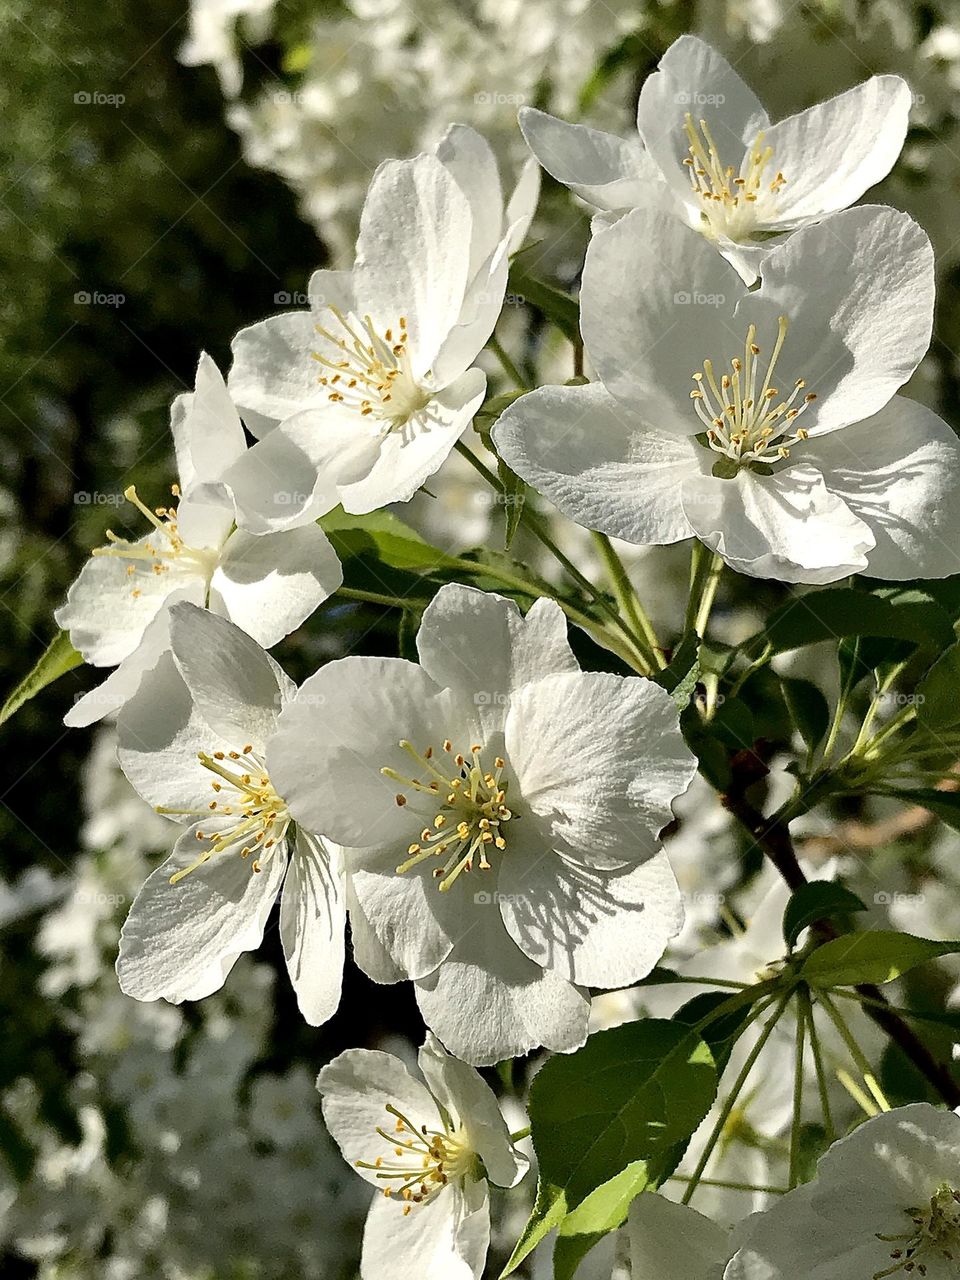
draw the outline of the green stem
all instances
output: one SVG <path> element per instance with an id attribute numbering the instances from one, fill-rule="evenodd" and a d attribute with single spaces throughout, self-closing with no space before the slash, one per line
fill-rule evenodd
<path id="1" fill-rule="evenodd" d="M 787 1195 L 787 1189 L 773 1186 L 707 1178 L 703 1177 L 699 1181 L 699 1186 L 709 1187 L 754 1193 L 777 1195 Z M 674 1181 L 688 1184 L 692 1179 L 680 1174 L 669 1175 L 668 1181 Z"/>
<path id="2" fill-rule="evenodd" d="M 529 389 L 527 381 L 495 335 L 491 335 L 488 344 L 491 351 L 496 355 L 508 377 L 519 387 L 525 390 Z"/>
<path id="3" fill-rule="evenodd" d="M 688 1204 L 694 1195 L 716 1146 L 720 1139 L 735 1105 L 758 1059 L 791 998 L 793 991 L 787 991 L 780 1000 L 772 1016 L 765 1026 L 736 1079 L 725 1101 L 695 1168 L 688 1186 L 682 1198 L 682 1203 Z M 761 1016 L 770 1006 L 772 999 L 755 1011 L 753 1020 Z"/>
<path id="4" fill-rule="evenodd" d="M 546 531 L 541 519 L 530 510 L 529 505 L 524 505 L 521 520 L 551 553 L 577 585 L 588 594 L 598 609 L 602 610 L 636 653 L 632 659 L 625 659 L 633 669 L 644 675 L 650 675 L 650 665 L 644 655 L 644 643 L 632 632 L 600 590 L 578 569 L 560 549 Z M 496 475 L 460 441 L 455 448 L 495 490 L 502 492 L 502 486 Z M 534 593 L 542 596 L 542 590 Z M 594 628 L 598 625 L 592 622 Z"/>
<path id="5" fill-rule="evenodd" d="M 591 536 L 604 563 L 615 595 L 635 634 L 644 638 L 646 654 L 652 664 L 662 668 L 666 666 L 666 661 L 656 633 L 648 616 L 630 579 L 622 560 L 616 551 L 607 535 L 593 530 Z"/>
<path id="6" fill-rule="evenodd" d="M 825 991 L 819 991 L 818 1001 L 827 1013 L 844 1042 L 870 1093 L 882 1111 L 892 1110 L 890 1104 L 882 1091 L 874 1073 L 873 1068 L 860 1047 L 847 1024 L 829 996 Z"/>
<path id="7" fill-rule="evenodd" d="M 531 1132 L 531 1128 L 529 1125 L 510 1134 L 510 1140 L 514 1143 L 518 1142 L 530 1136 Z"/>
<path id="8" fill-rule="evenodd" d="M 829 1087 L 823 1061 L 821 1044 L 815 1022 L 809 989 L 805 984 L 798 988 L 801 1016 L 805 1018 L 809 1031 L 811 1049 L 814 1062 L 821 1108 L 827 1140 L 831 1144 L 836 1141 L 837 1135 L 833 1119 L 829 1095 Z"/>
<path id="9" fill-rule="evenodd" d="M 685 623 L 685 632 L 695 631 L 698 636 L 703 637 L 713 605 L 723 566 L 722 557 L 709 551 L 699 540 L 695 540 L 691 551 L 690 584 Z"/>
<path id="10" fill-rule="evenodd" d="M 802 1115 L 805 1036 L 806 1023 L 802 1007 L 797 1011 L 796 1028 L 795 1070 L 793 1096 L 793 1114 L 791 1127 L 788 1183 L 791 1191 L 800 1183 L 800 1145 L 802 1126 Z"/>
<path id="11" fill-rule="evenodd" d="M 405 609 L 426 607 L 430 600 L 407 597 L 399 597 L 353 588 L 340 586 L 332 599 L 341 598 L 359 602 L 382 605 L 386 607 Z"/>
<path id="12" fill-rule="evenodd" d="M 859 650 L 859 638 L 854 644 L 854 656 L 849 669 L 842 682 L 833 716 L 826 741 L 824 746 L 818 775 L 824 773 L 833 753 L 840 731 L 855 677 L 856 666 Z"/>

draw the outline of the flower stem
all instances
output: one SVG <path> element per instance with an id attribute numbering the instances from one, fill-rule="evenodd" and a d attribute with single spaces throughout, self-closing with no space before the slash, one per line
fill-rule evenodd
<path id="1" fill-rule="evenodd" d="M 651 661 L 662 669 L 667 665 L 658 637 L 633 585 L 621 558 L 613 546 L 608 536 L 593 530 L 591 535 L 607 570 L 615 596 L 635 633 L 644 637 Z"/>
<path id="2" fill-rule="evenodd" d="M 818 1001 L 827 1013 L 844 1042 L 870 1093 L 882 1111 L 891 1111 L 891 1106 L 880 1087 L 872 1067 L 836 1006 L 826 992 L 820 991 L 818 995 Z"/>
<path id="3" fill-rule="evenodd" d="M 524 390 L 529 390 L 527 382 L 514 362 L 495 335 L 491 335 L 488 344 L 491 351 L 495 354 L 508 377 L 514 382 L 516 386 Z"/>
<path id="4" fill-rule="evenodd" d="M 690 584 L 685 623 L 686 632 L 695 631 L 702 639 L 709 619 L 723 567 L 722 557 L 709 551 L 699 540 L 695 540 L 691 551 Z"/>
<path id="5" fill-rule="evenodd" d="M 821 1044 L 815 1022 L 809 988 L 804 984 L 797 989 L 801 1013 L 808 1025 L 812 1055 L 814 1062 L 821 1107 L 827 1139 L 830 1144 L 836 1141 L 837 1135 L 834 1124 L 829 1096 L 829 1088 L 823 1061 Z"/>
<path id="6" fill-rule="evenodd" d="M 739 1097 L 755 1065 L 792 996 L 792 991 L 788 990 L 781 998 L 772 1016 L 766 1024 L 747 1058 L 728 1095 L 698 1161 L 681 1202 L 687 1205 L 693 1197 Z M 754 1012 L 753 1021 L 769 1009 L 772 999 Z"/>
<path id="7" fill-rule="evenodd" d="M 531 1126 L 526 1126 L 510 1134 L 510 1141 L 516 1143 L 530 1136 L 531 1132 Z"/>
<path id="8" fill-rule="evenodd" d="M 802 1127 L 802 1113 L 806 1019 L 801 1005 L 796 1021 L 796 1038 L 793 1101 L 793 1112 L 790 1141 L 788 1186 L 792 1190 L 800 1183 L 800 1146 Z"/>

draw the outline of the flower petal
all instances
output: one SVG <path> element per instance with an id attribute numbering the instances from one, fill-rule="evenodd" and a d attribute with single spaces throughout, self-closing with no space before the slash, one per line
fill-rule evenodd
<path id="1" fill-rule="evenodd" d="M 119 709 L 136 693 L 144 674 L 155 666 L 161 655 L 169 646 L 170 607 L 189 593 L 174 592 L 167 600 L 145 629 L 139 645 L 107 678 L 77 701 L 64 717 L 66 727 L 87 727 Z"/>
<path id="2" fill-rule="evenodd" d="M 170 651 L 162 653 L 155 667 L 143 677 L 136 695 L 126 702 L 118 717 L 118 760 L 123 771 L 138 793 L 150 804 L 176 809 L 204 811 L 211 800 L 211 774 L 199 763 L 198 753 L 235 749 L 235 743 L 222 738 L 202 719 Z"/>
<path id="3" fill-rule="evenodd" d="M 382 437 L 379 449 L 368 473 L 355 479 L 339 478 L 339 494 L 345 512 L 363 514 L 395 502 L 407 502 L 428 478 L 437 471 L 466 430 L 483 401 L 486 389 L 486 376 L 479 368 L 470 368 L 451 384 L 433 395 L 427 405 L 401 426 L 395 427 Z"/>
<path id="4" fill-rule="evenodd" d="M 369 313 L 380 327 L 394 325 L 406 318 L 409 337 L 408 348 L 415 378 L 424 377 L 447 335 L 457 321 L 469 279 L 466 246 L 470 244 L 472 222 L 469 202 L 449 170 L 434 155 L 422 154 L 411 160 L 392 160 L 381 163 L 370 184 L 360 219 L 354 285 L 360 314 Z"/>
<path id="5" fill-rule="evenodd" d="M 381 776 L 382 767 L 389 766 L 409 777 L 418 765 L 398 744 L 401 739 L 411 740 L 421 750 L 437 737 L 429 716 L 430 705 L 439 692 L 436 685 L 418 665 L 399 659 L 353 656 L 328 663 L 302 685 L 294 701 L 283 710 L 277 732 L 268 749 L 268 770 L 279 793 L 283 795 L 295 819 L 307 828 L 347 846 L 362 848 L 414 836 L 422 823 L 415 812 L 406 816 L 394 801 L 398 786 Z"/>
<path id="6" fill-rule="evenodd" d="M 378 1156 L 388 1157 L 390 1148 L 377 1132 L 378 1128 L 392 1130 L 396 1122 L 386 1106 L 393 1105 L 418 1131 L 424 1126 L 434 1131 L 442 1127 L 442 1118 L 436 1103 L 426 1087 L 412 1077 L 398 1058 L 381 1051 L 350 1049 L 341 1054 L 321 1070 L 317 1079 L 317 1087 L 321 1095 L 324 1121 L 346 1160 L 365 1180 L 382 1191 L 385 1181 L 376 1177 L 376 1170 L 357 1166 L 357 1161 L 373 1165 Z"/>
<path id="7" fill-rule="evenodd" d="M 736 306 L 746 289 L 734 268 L 700 235 L 670 215 L 637 209 L 593 237 L 587 251 L 581 293 L 581 328 L 588 353 L 606 390 L 629 406 L 632 414 L 666 431 L 695 436 L 702 428 L 690 398 L 693 375 L 701 369 L 705 358 L 724 359 L 725 351 L 717 352 L 718 341 L 726 344 Z M 730 355 L 737 354 L 743 339 L 738 337 Z"/>
<path id="8" fill-rule="evenodd" d="M 315 319 L 312 311 L 292 311 L 271 317 L 239 331 L 232 342 L 233 362 L 227 381 L 230 396 L 242 414 L 248 409 L 274 423 L 310 406 L 324 402 L 326 396 L 319 384 L 316 362 L 311 357 L 316 346 Z"/>
<path id="9" fill-rule="evenodd" d="M 273 733 L 283 703 L 293 696 L 296 687 L 269 655 L 248 634 L 226 619 L 190 604 L 179 604 L 171 610 L 170 643 L 178 667 L 200 716 L 220 736 L 237 746 L 249 742 L 260 755 Z"/>
<path id="10" fill-rule="evenodd" d="M 447 1110 L 458 1117 L 466 1130 L 471 1148 L 482 1159 L 488 1178 L 496 1185 L 509 1188 L 516 1185 L 527 1171 L 530 1162 L 511 1142 L 510 1133 L 495 1095 L 476 1070 L 449 1054 L 429 1031 L 418 1056 L 418 1064 L 431 1092 Z"/>
<path id="11" fill-rule="evenodd" d="M 625 139 L 587 126 L 571 124 L 532 107 L 524 106 L 519 113 L 519 124 L 528 145 L 541 166 L 554 178 L 571 189 L 576 195 L 597 209 L 613 211 L 637 207 L 649 203 L 650 193 L 662 185 L 657 168 L 637 138 Z"/>
<path id="12" fill-rule="evenodd" d="M 734 333 L 744 333 L 751 322 L 757 325 L 757 344 L 769 354 L 782 316 L 790 323 L 776 368 L 777 386 L 790 389 L 802 377 L 817 401 L 805 410 L 801 424 L 814 436 L 877 413 L 911 376 L 930 344 L 935 291 L 933 250 L 925 233 L 909 216 L 888 208 L 862 206 L 835 214 L 792 235 L 763 260 L 761 287 L 741 300 L 733 326 Z M 718 364 L 738 352 L 718 350 L 714 341 L 713 358 Z"/>
<path id="13" fill-rule="evenodd" d="M 672 543 L 693 536 L 680 504 L 680 484 L 685 475 L 700 470 L 702 449 L 689 437 L 663 432 L 639 420 L 626 405 L 615 399 L 599 383 L 578 387 L 543 387 L 515 401 L 494 425 L 493 438 L 501 455 L 513 470 L 580 525 L 643 545 Z"/>
<path id="14" fill-rule="evenodd" d="M 280 934 L 287 968 L 301 1014 L 310 1026 L 321 1026 L 336 1012 L 340 1002 L 345 950 L 345 914 L 342 870 L 337 852 L 299 829 L 283 886 L 280 911 Z"/>
<path id="15" fill-rule="evenodd" d="M 511 691 L 548 673 L 580 671 L 567 637 L 566 620 L 559 606 L 545 598 L 535 602 L 524 619 L 514 601 L 459 584 L 448 584 L 441 588 L 424 612 L 416 642 L 422 667 L 440 686 L 463 690 L 472 698 L 482 717 L 484 707 L 500 707 L 500 719 Z"/>
<path id="16" fill-rule="evenodd" d="M 258 946 L 284 874 L 286 857 L 278 851 L 257 875 L 249 862 L 230 852 L 214 856 L 175 884 L 170 884 L 170 876 L 194 863 L 198 853 L 197 826 L 192 826 L 180 837 L 169 859 L 150 875 L 139 892 L 122 929 L 117 970 L 122 991 L 139 1000 L 165 999 L 173 1003 L 202 998 L 219 989 L 239 955 Z"/>
<path id="17" fill-rule="evenodd" d="M 723 163 L 738 171 L 745 149 L 770 122 L 758 99 L 724 58 L 703 41 L 693 35 L 683 35 L 672 44 L 661 59 L 658 71 L 645 79 L 639 98 L 637 120 L 640 136 L 666 181 L 684 203 L 691 203 L 691 184 L 684 161 L 688 154 L 688 140 L 684 127 L 688 113 L 696 122 L 705 117 Z"/>
<path id="18" fill-rule="evenodd" d="M 655 1277 L 659 1280 L 721 1280 L 724 1265 L 730 1255 L 732 1246 L 726 1229 L 689 1206 L 675 1203 L 658 1194 L 638 1195 L 631 1204 L 628 1219 L 628 1231 L 631 1255 L 631 1271 L 633 1275 Z"/>
<path id="19" fill-rule="evenodd" d="M 235 498 L 239 526 L 257 535 L 312 523 L 340 503 L 337 482 L 340 475 L 366 474 L 376 457 L 377 433 L 374 428 L 359 424 L 356 416 L 337 405 L 325 403 L 320 407 L 304 410 L 280 422 L 225 473 L 224 478 Z"/>
<path id="20" fill-rule="evenodd" d="M 643 679 L 592 672 L 554 675 L 520 689 L 511 700 L 505 728 L 506 754 L 517 776 L 524 805 L 538 817 L 546 838 L 572 850 L 588 865 L 634 865 L 656 854 L 658 832 L 672 820 L 671 802 L 688 787 L 697 766 L 680 733 L 676 704 L 659 685 Z"/>
<path id="21" fill-rule="evenodd" d="M 960 442 L 952 429 L 928 407 L 898 395 L 876 414 L 864 421 L 808 442 L 804 449 L 803 459 L 823 473 L 825 483 L 870 529 L 876 544 L 867 556 L 867 573 L 887 580 L 906 580 L 918 577 L 944 577 L 960 572 Z"/>
<path id="22" fill-rule="evenodd" d="M 557 851 L 546 850 L 537 859 L 504 857 L 499 882 L 501 911 L 508 930 L 521 950 L 538 964 L 578 984 L 608 988 L 623 987 L 641 980 L 660 961 L 670 940 L 678 935 L 685 920 L 681 895 L 666 854 L 659 852 L 639 866 L 622 873 L 598 871 L 574 864 Z"/>
<path id="23" fill-rule="evenodd" d="M 522 1056 L 540 1045 L 558 1053 L 573 1050 L 585 1042 L 590 1005 L 586 993 L 563 978 L 534 964 L 509 940 L 495 905 L 486 906 L 487 922 L 472 929 L 434 973 L 416 983 L 417 1002 L 425 1021 L 452 1054 L 473 1065 L 491 1065 L 509 1057 Z"/>
<path id="24" fill-rule="evenodd" d="M 459 1186 L 451 1183 L 426 1204 L 416 1206 L 405 1216 L 403 1203 L 381 1196 L 375 1197 L 369 1211 L 364 1230 L 361 1261 L 361 1280 L 479 1280 L 483 1273 L 489 1241 L 489 1215 L 485 1183 L 474 1183 L 472 1201 L 468 1205 Z"/>
<path id="25" fill-rule="evenodd" d="M 467 278 L 471 281 L 496 248 L 502 235 L 503 213 L 503 197 L 496 158 L 489 144 L 483 136 L 471 127 L 460 124 L 450 124 L 434 149 L 434 153 L 453 177 L 468 201 L 471 219 L 470 251 Z"/>
<path id="26" fill-rule="evenodd" d="M 343 582 L 342 567 L 332 545 L 318 526 L 311 524 L 257 537 L 238 528 L 228 539 L 210 584 L 210 607 L 223 613 L 264 647 L 271 647 L 302 624 Z"/>
<path id="27" fill-rule="evenodd" d="M 684 511 L 698 537 L 738 572 L 788 582 L 827 583 L 864 570 L 874 543 L 872 531 L 837 495 L 827 490 L 822 475 L 811 465 L 796 465 L 770 476 L 759 476 L 742 469 L 734 479 L 720 479 L 705 475 L 685 480 L 681 495 Z"/>
<path id="28" fill-rule="evenodd" d="M 816 218 L 851 205 L 889 173 L 900 153 L 906 137 L 912 96 L 908 84 L 897 75 L 876 76 L 841 94 L 775 124 L 766 131 L 764 144 L 772 148 L 774 168 L 783 172 L 788 180 L 777 199 L 778 223 L 795 223 L 801 219 Z"/>
<path id="29" fill-rule="evenodd" d="M 59 627 L 69 631 L 72 645 L 92 666 L 114 666 L 130 656 L 140 643 L 147 627 L 169 597 L 176 591 L 179 598 L 204 604 L 207 584 L 195 565 L 173 560 L 165 573 L 154 573 L 148 560 L 126 560 L 116 555 L 96 555 L 90 557 L 69 590 L 65 604 L 54 612 Z M 145 546 L 156 534 L 143 536 L 134 546 Z M 131 576 L 127 571 L 130 565 L 137 569 Z"/>

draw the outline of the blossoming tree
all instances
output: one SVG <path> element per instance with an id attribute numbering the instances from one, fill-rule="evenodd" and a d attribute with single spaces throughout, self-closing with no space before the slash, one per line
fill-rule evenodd
<path id="1" fill-rule="evenodd" d="M 427 1032 L 416 1080 L 395 1056 L 357 1046 L 319 1071 L 324 1117 L 344 1156 L 376 1191 L 359 1262 L 364 1279 L 481 1277 L 490 1240 L 489 1188 L 520 1185 L 534 1156 L 538 1193 L 503 1273 L 513 1274 L 552 1232 L 554 1276 L 565 1280 L 625 1222 L 636 1280 L 956 1277 L 960 1250 L 960 1080 L 925 1028 L 956 1025 L 948 1008 L 918 1010 L 887 996 L 884 986 L 960 947 L 892 928 L 828 870 L 814 876 L 795 849 L 796 827 L 831 801 L 869 794 L 926 810 L 959 829 L 958 756 L 960 444 L 934 411 L 899 393 L 929 347 L 935 299 L 931 243 L 907 214 L 856 202 L 893 164 L 905 139 L 910 89 L 887 75 L 777 124 L 719 53 L 684 35 L 640 90 L 637 137 L 620 138 L 527 109 L 519 122 L 536 160 L 594 213 L 577 299 L 536 277 L 527 240 L 539 192 L 533 160 L 506 201 L 492 150 L 474 129 L 454 124 L 430 153 L 382 162 L 369 185 L 352 270 L 315 273 L 303 308 L 240 331 L 226 382 L 207 356 L 170 416 L 179 478 L 161 507 L 126 492 L 148 532 L 95 548 L 56 617 L 63 631 L 4 709 L 4 717 L 80 661 L 112 670 L 66 717 L 74 727 L 116 715 L 121 769 L 171 828 L 171 854 L 142 885 L 123 928 L 117 965 L 120 988 L 136 1000 L 196 1001 L 220 989 L 240 955 L 259 946 L 276 899 L 285 961 L 303 1018 L 319 1026 L 338 1009 L 348 921 L 355 962 L 377 984 L 412 983 Z M 694 913 L 665 837 L 678 806 L 713 789 L 773 878 L 752 919 L 729 919 L 727 941 L 661 964 Z M 384 510 L 430 485 L 457 450 L 503 509 L 503 546 L 451 555 Z M 298 688 L 267 652 L 330 601 L 378 604 L 398 619 L 399 655 L 352 654 L 324 664 Z M 524 281 L 531 307 L 570 344 L 569 381 L 532 387 L 496 332 L 510 279 Z M 652 622 L 630 569 L 631 548 L 690 544 L 686 615 Z M 712 608 L 724 574 L 802 586 L 734 644 L 712 634 Z M 547 1049 L 528 1094 L 529 1123 L 511 1133 L 484 1069 Z M 598 1031 L 589 1017 L 596 992 L 641 987 L 646 1013 Z M 837 672 L 831 698 L 781 659 L 817 645 Z M 774 806 L 760 794 L 772 766 L 762 718 L 775 712 L 788 790 Z M 747 1194 L 760 1213 L 698 1212 L 689 1202 L 705 1190 Z M 532 569 L 513 551 L 519 530 L 557 564 L 555 574 Z M 579 563 L 541 499 L 588 536 Z M 891 1045 L 910 1072 L 908 1086 L 886 1087 L 882 1063 Z M 478 361 L 485 348 L 499 358 L 508 385 L 492 394 Z"/>

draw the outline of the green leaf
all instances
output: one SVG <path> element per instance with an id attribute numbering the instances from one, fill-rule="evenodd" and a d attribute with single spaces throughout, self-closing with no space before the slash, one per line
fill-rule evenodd
<path id="1" fill-rule="evenodd" d="M 621 1226 L 625 1221 L 631 1201 L 647 1187 L 649 1180 L 646 1162 L 639 1161 L 630 1165 L 618 1175 L 592 1192 L 586 1199 L 564 1218 L 560 1226 L 554 1249 L 554 1280 L 571 1280 L 584 1257 L 605 1235 Z"/>
<path id="2" fill-rule="evenodd" d="M 793 949 L 802 931 L 817 922 L 843 917 L 866 910 L 865 904 L 853 893 L 842 885 L 829 881 L 811 881 L 795 891 L 787 903 L 783 917 L 783 934 L 788 948 Z"/>
<path id="3" fill-rule="evenodd" d="M 796 678 L 782 677 L 781 682 L 782 691 L 791 719 L 810 751 L 816 748 L 826 733 L 829 725 L 830 713 L 827 701 L 820 689 L 810 681 Z"/>
<path id="4" fill-rule="evenodd" d="M 892 980 L 920 964 L 943 956 L 960 952 L 960 941 L 938 942 L 899 932 L 875 930 L 841 937 L 825 943 L 810 954 L 800 970 L 801 977 L 814 987 L 829 987 L 865 983 L 882 984 Z"/>
<path id="5" fill-rule="evenodd" d="M 954 830 L 960 831 L 960 792 L 946 791 L 933 788 L 912 788 L 906 789 L 874 788 L 873 793 L 892 797 L 908 805 L 915 805 L 925 808 Z"/>
<path id="6" fill-rule="evenodd" d="M 83 662 L 81 655 L 72 647 L 67 632 L 59 632 L 31 671 L 15 688 L 8 697 L 0 710 L 0 724 L 6 722 L 27 702 L 56 680 Z"/>
<path id="7" fill-rule="evenodd" d="M 407 570 L 429 570 L 449 565 L 451 557 L 429 543 L 390 512 L 380 510 L 363 515 L 350 515 L 338 507 L 319 521 L 321 527 L 328 536 L 342 561 L 357 556 L 372 555 L 391 568 Z"/>
<path id="8" fill-rule="evenodd" d="M 957 695 L 960 684 L 960 644 L 955 644 L 946 650 L 930 669 L 919 683 L 913 696 L 918 722 L 925 728 L 933 732 L 940 733 L 960 726 L 960 699 Z"/>
<path id="9" fill-rule="evenodd" d="M 525 253 L 530 253 L 528 249 L 514 257 L 509 270 L 508 291 L 520 296 L 531 306 L 559 328 L 572 343 L 580 341 L 579 308 L 575 300 L 568 295 L 538 279 L 527 271 Z"/>
<path id="10" fill-rule="evenodd" d="M 718 738 L 736 751 L 751 748 L 756 738 L 753 716 L 745 701 L 737 697 L 718 698 L 719 706 L 707 726 Z"/>
<path id="11" fill-rule="evenodd" d="M 776 654 L 823 641 L 858 636 L 877 636 L 930 644 L 944 649 L 954 643 L 955 636 L 951 622 L 945 611 L 927 593 L 915 590 L 865 591 L 847 586 L 798 594 L 771 613 L 765 628 L 740 647 L 748 655 L 760 654 L 767 646 Z"/>
<path id="12" fill-rule="evenodd" d="M 717 1076 L 711 1049 L 691 1028 L 667 1020 L 645 1019 L 592 1036 L 577 1053 L 550 1058 L 532 1082 L 529 1106 L 532 1135 L 540 1170 L 537 1203 L 504 1275 L 514 1269 L 546 1233 L 595 1192 L 638 1162 L 644 1162 L 648 1178 L 656 1176 L 657 1162 L 667 1160 L 678 1143 L 688 1139 L 702 1120 L 716 1096 Z M 585 1220 L 593 1221 L 592 1211 L 585 1210 Z"/>
<path id="13" fill-rule="evenodd" d="M 526 499 L 527 486 L 523 480 L 513 472 L 505 462 L 498 457 L 498 473 L 503 491 L 497 495 L 497 501 L 502 503 L 505 515 L 504 548 L 509 551 L 520 524 Z"/>
<path id="14" fill-rule="evenodd" d="M 654 674 L 653 679 L 672 695 L 679 709 L 683 710 L 688 704 L 700 677 L 699 648 L 699 637 L 692 631 L 682 639 L 674 651 L 668 666 Z"/>

